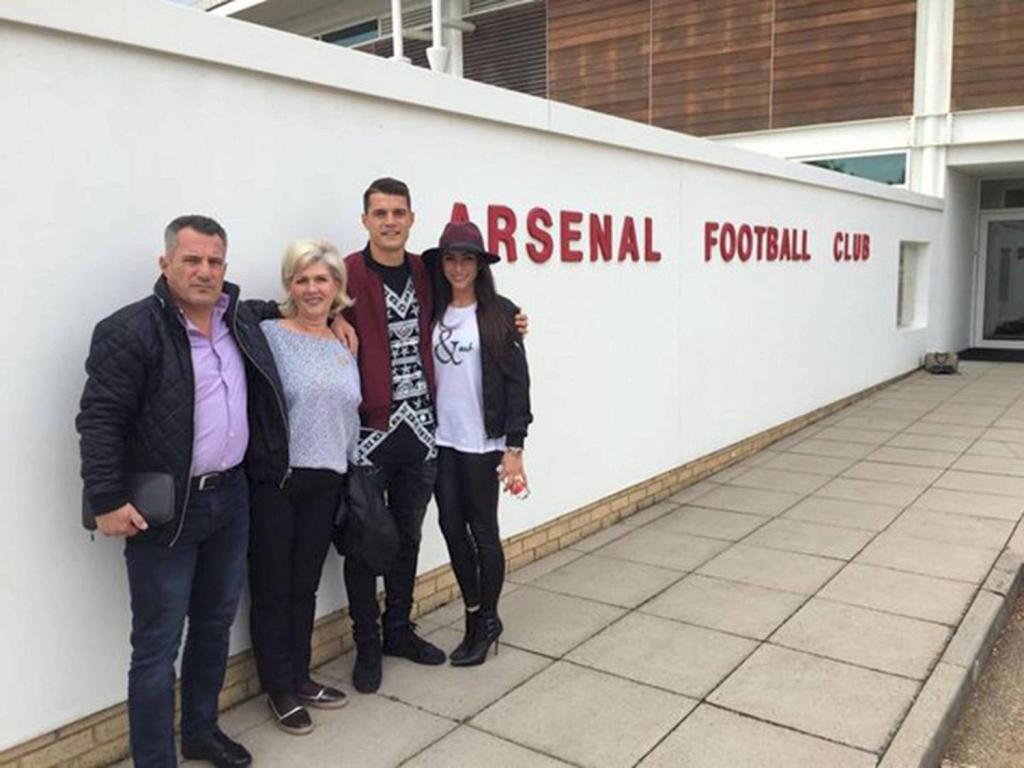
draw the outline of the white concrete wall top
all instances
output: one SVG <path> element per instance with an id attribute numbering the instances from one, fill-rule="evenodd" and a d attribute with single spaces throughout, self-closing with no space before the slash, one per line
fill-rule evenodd
<path id="1" fill-rule="evenodd" d="M 8 433 L 0 447 L 5 529 L 0 545 L 0 678 L 9 694 L 0 701 L 0 750 L 123 700 L 128 652 L 127 591 L 119 542 L 89 539 L 77 526 L 80 487 L 74 418 L 84 378 L 83 364 L 93 324 L 117 308 L 147 294 L 155 277 L 161 230 L 175 215 L 200 211 L 217 217 L 230 231 L 229 276 L 251 296 L 278 296 L 277 269 L 285 245 L 296 237 L 325 237 L 350 251 L 366 242 L 359 224 L 362 191 L 371 179 L 390 174 L 410 182 L 418 221 L 409 247 L 417 251 L 434 243 L 455 202 L 463 202 L 481 225 L 503 206 L 517 215 L 517 259 L 495 266 L 499 289 L 527 307 L 533 328 L 528 341 L 536 418 L 526 450 L 533 492 L 529 500 L 502 504 L 503 534 L 514 534 L 916 366 L 927 342 L 927 311 L 908 329 L 895 328 L 899 242 L 927 242 L 926 264 L 940 268 L 945 258 L 938 200 L 408 67 L 251 25 L 147 0 L 8 0 L 0 5 L 0 142 L 0 219 L 3 275 L 0 419 Z M 611 259 L 589 259 L 590 216 L 609 217 L 615 231 Z M 554 255 L 541 263 L 525 254 L 540 209 L 550 214 Z M 317 607 L 321 615 L 345 603 L 337 557 L 326 568 Z M 421 569 L 447 561 L 433 515 L 426 525 Z M 233 650 L 249 646 L 244 609 L 233 635 Z M 753 256 L 755 236 L 765 258 Z"/>
<path id="2" fill-rule="evenodd" d="M 930 197 L 834 174 L 685 135 L 465 80 L 456 79 L 419 68 L 407 67 L 397 76 L 393 68 L 406 65 L 229 18 L 221 18 L 156 0 L 105 0 L 83 3 L 72 0 L 6 0 L 0 8 L 0 20 L 21 23 L 252 71 L 404 103 L 679 159 L 853 192 L 862 195 L 939 209 L 942 202 Z"/>

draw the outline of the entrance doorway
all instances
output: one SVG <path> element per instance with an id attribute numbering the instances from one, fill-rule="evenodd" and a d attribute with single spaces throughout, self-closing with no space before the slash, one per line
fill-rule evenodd
<path id="1" fill-rule="evenodd" d="M 980 347 L 1024 350 L 1024 209 L 981 213 L 979 222 L 978 283 L 973 346 Z"/>

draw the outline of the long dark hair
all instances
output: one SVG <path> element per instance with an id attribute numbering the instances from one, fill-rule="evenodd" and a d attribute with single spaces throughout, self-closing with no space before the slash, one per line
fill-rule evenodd
<path id="1" fill-rule="evenodd" d="M 478 270 L 474 285 L 477 307 L 476 313 L 483 351 L 498 365 L 503 372 L 508 372 L 507 352 L 510 334 L 514 332 L 512 321 L 506 313 L 496 291 L 493 276 L 489 264 L 478 255 L 476 257 Z M 451 285 L 445 277 L 443 271 L 443 262 L 444 254 L 440 252 L 431 269 L 433 292 L 433 323 L 441 323 L 452 298 Z"/>

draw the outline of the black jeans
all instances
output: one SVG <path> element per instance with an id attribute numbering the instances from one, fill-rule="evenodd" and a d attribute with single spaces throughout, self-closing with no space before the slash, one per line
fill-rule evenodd
<path id="1" fill-rule="evenodd" d="M 499 484 L 496 470 L 501 460 L 501 451 L 482 454 L 465 453 L 443 446 L 439 450 L 436 492 L 440 524 L 448 549 L 452 566 L 466 606 L 479 605 L 483 612 L 495 613 L 503 584 L 505 563 L 500 537 L 497 516 Z"/>
<path id="2" fill-rule="evenodd" d="M 252 512 L 249 563 L 251 594 L 250 628 L 259 677 L 265 691 L 275 697 L 293 693 L 308 680 L 317 591 L 324 561 L 332 539 L 334 518 L 339 502 L 344 476 L 330 470 L 295 468 L 284 490 L 273 484 L 257 484 L 252 487 Z"/>
<path id="3" fill-rule="evenodd" d="M 150 767 L 176 766 L 173 732 L 174 704 L 174 665 L 187 616 L 188 630 L 181 671 L 181 728 L 183 739 L 205 738 L 216 728 L 219 694 L 224 680 L 230 629 L 235 616 L 244 579 L 249 525 L 248 489 L 242 470 L 230 472 L 217 490 L 191 491 L 180 536 L 175 546 L 128 540 L 125 551 L 132 610 L 131 653 L 128 701 L 131 747 L 135 765 Z"/>
<path id="4" fill-rule="evenodd" d="M 393 564 L 384 578 L 386 597 L 383 621 L 385 631 L 407 626 L 411 611 L 424 514 L 433 489 L 437 471 L 437 461 L 431 461 L 383 465 L 371 468 L 354 467 L 351 471 L 379 473 L 381 491 L 387 508 L 396 521 L 400 540 L 399 551 Z M 379 637 L 378 623 L 379 609 L 376 597 L 377 587 L 376 575 L 356 557 L 346 556 L 344 563 L 344 578 L 349 600 L 349 608 L 353 623 L 353 635 L 357 642 Z"/>

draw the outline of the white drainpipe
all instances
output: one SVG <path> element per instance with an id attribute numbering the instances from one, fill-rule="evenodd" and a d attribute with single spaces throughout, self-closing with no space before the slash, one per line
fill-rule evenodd
<path id="1" fill-rule="evenodd" d="M 426 52 L 431 69 L 438 72 L 447 72 L 449 50 L 443 46 L 443 21 L 442 0 L 432 0 L 431 5 L 432 20 L 433 44 Z"/>
<path id="2" fill-rule="evenodd" d="M 407 63 L 411 63 L 410 59 L 404 55 L 404 44 L 402 15 L 401 0 L 391 0 L 392 25 L 393 45 L 393 59 Z"/>

